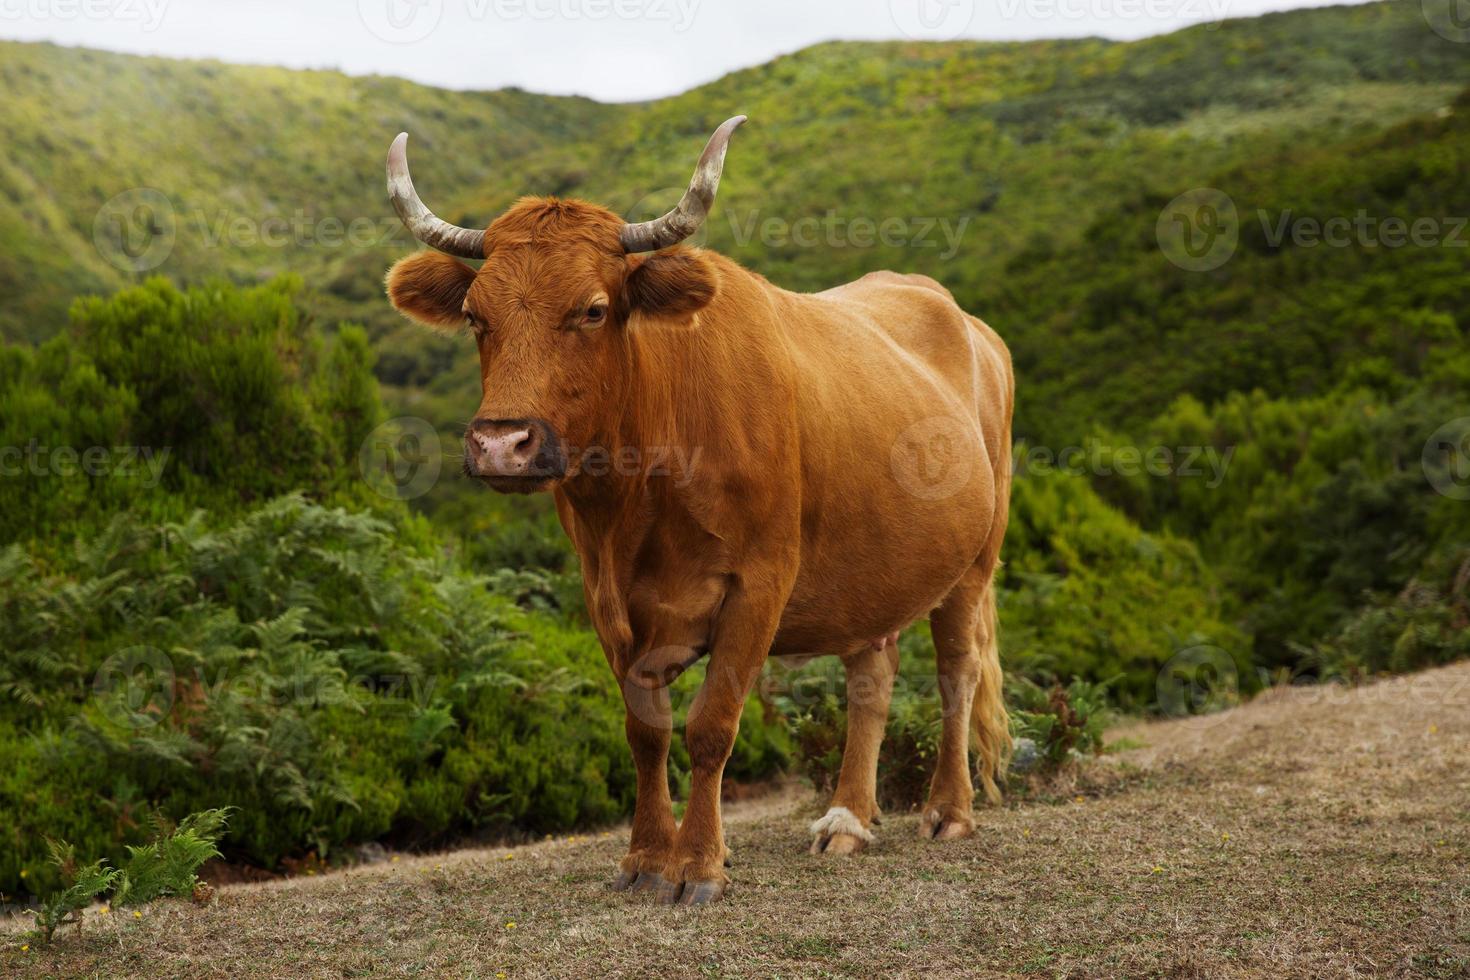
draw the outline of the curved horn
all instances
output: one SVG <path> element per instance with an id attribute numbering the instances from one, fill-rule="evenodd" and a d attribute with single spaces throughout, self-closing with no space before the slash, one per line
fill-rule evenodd
<path id="1" fill-rule="evenodd" d="M 693 235 L 705 221 L 713 204 L 722 172 L 726 152 L 731 134 L 748 118 L 739 114 L 723 123 L 710 138 L 699 160 L 688 188 L 675 208 L 659 218 L 644 222 L 626 224 L 621 231 L 621 240 L 626 252 L 652 251 L 673 245 Z"/>
<path id="2" fill-rule="evenodd" d="M 396 212 L 404 224 L 419 241 L 448 254 L 463 258 L 484 259 L 484 232 L 455 226 L 435 216 L 422 202 L 414 189 L 406 157 L 407 133 L 400 133 L 391 145 L 387 159 L 387 191 Z"/>

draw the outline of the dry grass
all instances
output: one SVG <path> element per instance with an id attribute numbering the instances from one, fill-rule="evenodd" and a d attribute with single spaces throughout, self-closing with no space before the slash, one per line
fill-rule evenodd
<path id="1" fill-rule="evenodd" d="M 1312 689 L 1279 692 L 1210 719 L 1132 726 L 1120 733 L 1145 745 L 1114 756 L 1092 797 L 982 811 L 975 838 L 942 846 L 919 841 L 912 815 L 888 818 L 873 849 L 855 858 L 809 857 L 804 826 L 820 805 L 808 795 L 733 807 L 728 825 L 737 882 L 722 905 L 668 909 L 606 890 L 626 842 L 625 832 L 373 866 L 326 877 L 223 888 L 212 907 L 159 903 L 136 920 L 96 919 L 47 948 L 0 940 L 0 976 L 290 976 L 897 976 L 1468 976 L 1470 965 L 1470 663 L 1347 692 Z"/>

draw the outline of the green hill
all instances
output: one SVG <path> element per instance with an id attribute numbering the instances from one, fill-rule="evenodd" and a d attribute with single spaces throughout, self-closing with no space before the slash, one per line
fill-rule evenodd
<path id="1" fill-rule="evenodd" d="M 1373 132 L 1446 105 L 1470 77 L 1465 50 L 1430 31 L 1410 4 L 1386 3 L 1245 19 L 1127 44 L 1095 40 L 998 44 L 838 43 L 821 45 L 655 103 L 616 106 L 516 92 L 449 93 L 393 79 L 143 58 L 29 44 L 0 44 L 0 79 L 8 95 L 0 112 L 10 144 L 0 171 L 0 286 L 8 296 L 0 327 L 6 337 L 40 339 L 55 331 L 71 295 L 113 289 L 139 276 L 110 263 L 94 244 L 99 210 L 121 193 L 155 187 L 171 204 L 176 242 L 156 271 L 186 283 L 217 274 L 244 281 L 294 270 L 319 291 L 323 312 L 364 321 L 378 337 L 401 329 L 377 289 L 383 268 L 409 244 L 394 224 L 381 187 L 382 156 L 396 131 L 411 131 L 413 164 L 426 199 L 449 219 L 481 225 L 521 193 L 579 194 L 624 210 L 653 193 L 657 204 L 684 182 L 703 138 L 724 117 L 741 110 L 753 118 L 736 142 L 709 242 L 786 286 L 816 288 L 885 266 L 933 273 L 974 302 L 1024 248 L 1074 242 L 1106 203 L 1181 183 L 1266 153 Z M 748 233 L 770 218 L 788 224 L 832 213 L 841 221 L 900 219 L 902 245 L 863 247 L 862 236 L 823 233 L 814 248 Z M 422 384 L 443 365 L 422 338 L 399 336 L 379 368 L 388 383 Z M 932 247 L 909 247 L 927 218 L 964 228 L 955 248 L 936 231 Z M 365 221 L 375 230 L 333 247 L 332 222 Z M 134 255 L 147 243 L 146 213 L 127 210 L 137 221 Z M 104 217 L 104 240 L 115 240 L 116 228 Z M 275 232 L 280 245 L 256 241 Z"/>

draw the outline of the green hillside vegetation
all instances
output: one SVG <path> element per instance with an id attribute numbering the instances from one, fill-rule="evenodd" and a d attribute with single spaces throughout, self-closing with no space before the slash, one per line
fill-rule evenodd
<path id="1" fill-rule="evenodd" d="M 642 216 L 676 200 L 703 139 L 729 113 L 747 111 L 705 241 L 790 288 L 818 289 L 880 267 L 934 274 L 1008 339 L 1018 367 L 1018 469 L 999 600 L 1015 727 L 1065 763 L 1104 710 L 1176 711 L 1163 682 L 1183 678 L 1185 704 L 1220 704 L 1282 675 L 1365 677 L 1470 655 L 1470 504 L 1434 487 L 1464 487 L 1466 459 L 1425 452 L 1432 433 L 1470 414 L 1466 250 L 1457 247 L 1303 246 L 1265 234 L 1280 215 L 1454 220 L 1470 197 L 1470 57 L 1428 29 L 1412 4 L 1373 4 L 1269 16 L 1132 43 L 824 44 L 654 104 L 612 106 L 519 93 L 447 93 L 388 79 L 133 58 L 37 45 L 0 45 L 13 153 L 0 166 L 0 447 L 146 447 L 169 455 L 125 470 L 51 463 L 0 479 L 0 860 L 0 893 L 45 885 L 43 833 L 68 839 L 87 862 L 145 840 L 150 817 L 235 805 L 223 851 L 264 865 L 378 838 L 409 846 L 591 826 L 625 814 L 633 789 L 617 695 L 583 610 L 577 566 L 545 499 L 504 499 L 447 476 L 410 506 L 378 495 L 360 468 L 363 440 L 390 414 L 428 418 L 451 448 L 479 392 L 470 345 L 405 325 L 380 295 L 384 269 L 413 246 L 402 233 L 366 246 L 208 244 L 220 217 L 383 218 L 382 152 L 403 128 L 424 198 L 450 221 L 479 225 L 522 193 L 578 194 Z M 748 706 L 730 775 L 741 781 L 798 769 L 828 779 L 843 728 L 839 664 L 819 661 L 795 673 L 776 667 Z M 931 641 L 924 626 L 908 631 L 882 778 L 887 803 L 905 806 L 937 736 Z M 177 242 L 155 278 L 113 267 L 91 241 L 99 204 L 139 185 L 160 189 L 176 213 Z M 1242 221 L 1235 255 L 1206 273 L 1170 264 L 1154 232 L 1166 203 L 1200 186 L 1228 193 Z M 934 221 L 934 244 L 855 245 L 852 219 Z M 1204 471 L 1151 474 L 1127 466 L 1156 448 L 1207 453 Z M 110 680 L 161 658 L 174 680 L 157 700 Z M 816 245 L 747 230 L 815 219 Z M 1063 696 L 1080 709 L 1069 731 L 1055 705 Z M 1075 445 L 1079 466 L 1044 465 Z"/>
<path id="2" fill-rule="evenodd" d="M 1019 375 L 1030 386 L 1017 427 L 1047 445 L 1067 445 L 1085 431 L 1105 446 L 1201 446 L 1234 451 L 1229 479 L 1215 489 L 1197 481 L 1111 477 L 1097 482 L 1100 491 L 1146 527 L 1169 530 L 1198 543 L 1226 583 L 1233 612 L 1252 634 L 1258 662 L 1273 667 L 1300 665 L 1304 651 L 1342 627 L 1367 594 L 1420 602 L 1424 592 L 1448 598 L 1432 637 L 1406 638 L 1407 649 L 1466 650 L 1465 562 L 1470 561 L 1470 506 L 1436 490 L 1427 473 L 1423 448 L 1439 428 L 1470 415 L 1470 357 L 1463 302 L 1470 289 L 1470 238 L 1464 211 L 1470 179 L 1470 93 L 1448 111 L 1404 124 L 1380 136 L 1352 139 L 1207 175 L 1200 183 L 1229 191 L 1240 216 L 1239 246 L 1231 259 L 1213 271 L 1189 272 L 1171 263 L 1157 243 L 1154 222 L 1171 197 L 1168 189 L 1122 203 L 1090 224 L 1082 243 L 1055 253 L 1018 256 L 983 308 L 994 322 L 1018 324 L 1008 335 Z M 1273 238 L 1282 216 L 1321 223 L 1362 213 L 1372 220 L 1346 247 Z M 1393 246 L 1388 220 L 1429 222 L 1433 244 Z M 1384 669 L 1397 633 L 1378 656 L 1359 652 L 1364 670 Z M 1463 472 L 1444 477 L 1463 486 Z M 1400 623 L 1412 635 L 1422 624 Z"/>

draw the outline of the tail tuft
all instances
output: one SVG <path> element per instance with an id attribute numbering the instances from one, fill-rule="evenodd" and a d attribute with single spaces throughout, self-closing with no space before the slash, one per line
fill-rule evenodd
<path id="1" fill-rule="evenodd" d="M 1004 782 L 1012 747 L 1008 715 L 1005 706 L 998 642 L 998 616 L 995 584 L 992 580 L 986 591 L 982 603 L 979 622 L 980 676 L 971 715 L 979 761 L 979 776 L 986 798 L 994 805 L 1001 801 L 1000 787 Z"/>

